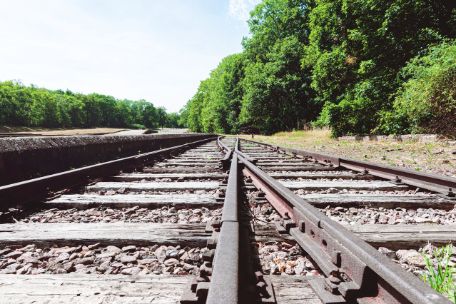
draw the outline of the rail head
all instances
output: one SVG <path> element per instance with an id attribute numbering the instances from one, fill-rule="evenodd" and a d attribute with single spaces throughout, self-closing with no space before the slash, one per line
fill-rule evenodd
<path id="1" fill-rule="evenodd" d="M 218 240 L 214 258 L 213 271 L 211 278 L 206 304 L 216 304 L 220 303 L 233 304 L 239 303 L 239 283 L 240 271 L 239 266 L 240 254 L 240 226 L 238 222 L 223 222 Z"/>
<path id="2" fill-rule="evenodd" d="M 239 184 L 239 173 L 238 158 L 235 153 L 232 158 L 231 163 L 228 179 L 228 182 L 225 194 L 225 198 L 222 211 L 222 228 L 224 223 L 229 221 L 234 222 L 239 222 Z"/>
<path id="3" fill-rule="evenodd" d="M 223 136 L 219 136 L 217 139 L 217 144 L 221 150 L 225 151 L 226 152 L 232 149 L 229 148 L 229 147 L 224 144 L 222 140 Z"/>
<path id="4" fill-rule="evenodd" d="M 237 142 L 235 148 L 235 152 L 239 155 L 246 159 L 250 162 L 252 163 L 256 163 L 257 161 L 258 160 L 254 158 L 249 156 L 241 151 L 241 141 L 238 137 L 237 139 Z"/>
<path id="5" fill-rule="evenodd" d="M 400 266 L 395 264 L 372 247 L 339 224 L 331 220 L 306 201 L 298 196 L 243 157 L 239 155 L 239 160 L 245 167 L 245 174 L 255 179 L 254 184 L 259 185 L 266 194 L 267 200 L 275 200 L 274 206 L 282 216 L 289 217 L 293 224 L 288 226 L 289 232 L 310 256 L 315 260 L 327 277 L 324 284 L 334 290 L 336 295 L 342 296 L 349 302 L 354 300 L 364 303 L 418 303 L 422 304 L 441 303 L 450 303 L 448 300 L 411 274 L 403 270 Z"/>
<path id="6" fill-rule="evenodd" d="M 230 166 L 230 161 L 232 157 L 233 151 L 234 150 L 230 148 L 223 143 L 221 139 L 224 137 L 220 136 L 217 139 L 217 145 L 219 146 L 220 150 L 225 152 L 225 155 L 220 161 L 223 169 L 227 171 Z M 236 146 L 237 144 L 237 139 L 236 141 Z"/>
<path id="7" fill-rule="evenodd" d="M 215 231 L 211 239 L 217 239 L 213 259 L 207 266 L 212 268 L 208 276 L 202 277 L 196 279 L 196 287 L 190 287 L 184 293 L 181 299 L 181 303 L 190 303 L 195 304 L 200 303 L 213 304 L 224 303 L 229 304 L 250 303 L 250 301 L 246 302 L 245 297 L 241 283 L 245 269 L 241 269 L 241 254 L 247 245 L 246 238 L 242 236 L 246 233 L 245 227 L 241 225 L 239 216 L 240 194 L 240 182 L 239 178 L 240 172 L 237 154 L 233 154 L 231 161 L 221 220 L 219 224 L 220 233 Z M 197 293 L 201 283 L 201 288 L 208 291 L 205 293 Z M 237 140 L 234 146 L 237 147 Z"/>

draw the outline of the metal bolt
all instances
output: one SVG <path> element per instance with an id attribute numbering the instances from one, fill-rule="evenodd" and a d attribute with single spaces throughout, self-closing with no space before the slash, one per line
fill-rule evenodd
<path id="1" fill-rule="evenodd" d="M 257 192 L 256 195 L 257 198 L 261 198 L 265 197 L 265 193 L 263 192 Z"/>
<path id="2" fill-rule="evenodd" d="M 219 219 L 215 219 L 211 222 L 211 226 L 214 228 L 220 228 L 221 226 L 221 221 Z"/>
<path id="3" fill-rule="evenodd" d="M 205 261 L 212 262 L 214 257 L 215 250 L 211 249 L 213 250 L 210 250 L 206 251 L 203 255 L 203 261 Z"/>
<path id="4" fill-rule="evenodd" d="M 203 264 L 204 266 L 208 268 L 212 268 L 212 262 L 210 261 L 205 261 Z"/>
<path id="5" fill-rule="evenodd" d="M 205 262 L 204 264 L 200 266 L 200 275 L 203 276 L 208 276 L 212 275 L 212 264 L 209 262 Z"/>
<path id="6" fill-rule="evenodd" d="M 284 220 L 283 223 L 283 227 L 289 232 L 290 229 L 296 226 L 296 225 L 293 220 L 289 219 L 290 220 Z"/>
<path id="7" fill-rule="evenodd" d="M 210 249 L 214 249 L 216 247 L 217 243 L 217 239 L 213 238 L 209 238 L 207 241 L 207 247 Z"/>
<path id="8" fill-rule="evenodd" d="M 257 283 L 256 286 L 260 294 L 261 295 L 266 298 L 268 298 L 270 296 L 267 290 L 267 284 L 263 281 L 261 281 Z"/>
<path id="9" fill-rule="evenodd" d="M 338 267 L 340 267 L 341 263 L 341 252 L 339 251 L 333 251 L 331 254 L 331 259 L 332 263 Z"/>
<path id="10" fill-rule="evenodd" d="M 331 283 L 335 284 L 339 284 L 341 282 L 340 278 L 337 277 L 332 274 L 328 277 L 328 278 Z"/>
<path id="11" fill-rule="evenodd" d="M 201 298 L 206 299 L 208 292 L 210 284 L 209 282 L 203 282 L 199 283 L 196 290 L 196 294 L 198 298 Z"/>
<path id="12" fill-rule="evenodd" d="M 305 232 L 305 222 L 303 221 L 299 221 L 299 229 L 301 232 Z"/>
<path id="13" fill-rule="evenodd" d="M 265 289 L 267 285 L 266 284 L 264 281 L 261 281 L 256 284 L 257 288 L 261 289 L 259 290 Z"/>
<path id="14" fill-rule="evenodd" d="M 264 281 L 263 273 L 261 271 L 257 271 L 256 270 L 255 275 L 257 282 Z"/>

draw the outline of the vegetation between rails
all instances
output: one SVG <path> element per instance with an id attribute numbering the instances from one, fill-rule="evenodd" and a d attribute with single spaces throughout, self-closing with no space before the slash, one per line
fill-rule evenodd
<path id="1" fill-rule="evenodd" d="M 120 100 L 110 96 L 93 93 L 86 95 L 69 91 L 58 90 L 54 91 L 33 86 L 25 86 L 18 82 L 8 81 L 0 83 L 0 126 L 42 127 L 53 128 L 87 128 L 98 127 L 137 128 L 178 127 L 178 113 L 166 113 L 165 108 L 157 108 L 151 103 L 144 100 L 134 101 L 125 99 Z"/>
<path id="2" fill-rule="evenodd" d="M 455 135 L 456 90 L 456 1 L 406 0 L 263 0 L 252 12 L 248 22 L 251 35 L 243 40 L 244 52 L 226 57 L 206 80 L 202 81 L 197 92 L 182 111 L 181 121 L 194 131 L 234 133 L 244 130 L 269 134 L 277 131 L 298 129 L 307 124 L 331 127 L 333 135 L 417 132 L 437 132 L 451 136 Z"/>

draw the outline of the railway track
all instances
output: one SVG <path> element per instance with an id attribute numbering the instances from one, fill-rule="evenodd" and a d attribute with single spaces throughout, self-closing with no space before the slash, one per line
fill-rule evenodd
<path id="1" fill-rule="evenodd" d="M 425 246 L 454 243 L 456 236 L 456 215 L 452 189 L 456 184 L 455 180 L 272 146 L 233 138 L 214 138 L 125 158 L 0 187 L 2 206 L 0 230 L 0 293 L 4 303 L 332 303 L 450 303 L 447 299 L 435 292 L 416 276 L 423 268 L 422 256 L 415 250 Z"/>

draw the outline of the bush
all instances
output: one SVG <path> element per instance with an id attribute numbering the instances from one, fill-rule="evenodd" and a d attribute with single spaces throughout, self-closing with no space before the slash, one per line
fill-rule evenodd
<path id="1" fill-rule="evenodd" d="M 398 91 L 395 98 L 392 111 L 388 112 L 383 112 L 380 126 L 378 129 L 387 133 L 402 133 L 406 132 L 417 133 L 436 133 L 454 137 L 456 132 L 456 41 L 443 43 L 430 48 L 425 55 L 419 56 L 410 61 L 401 71 L 401 76 L 406 80 L 402 86 Z"/>
<path id="2" fill-rule="evenodd" d="M 145 129 L 145 126 L 141 124 L 132 124 L 128 126 L 130 127 L 128 128 L 133 129 Z"/>

